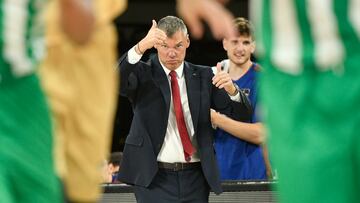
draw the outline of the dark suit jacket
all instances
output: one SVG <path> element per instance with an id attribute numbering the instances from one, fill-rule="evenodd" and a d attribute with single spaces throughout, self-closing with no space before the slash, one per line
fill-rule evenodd
<path id="1" fill-rule="evenodd" d="M 127 56 L 127 52 L 120 60 L 121 88 L 121 94 L 128 97 L 132 103 L 134 115 L 129 134 L 126 140 L 123 155 L 119 176 L 119 180 L 125 183 L 138 185 L 146 187 L 150 185 L 158 170 L 157 160 L 157 156 L 162 146 L 167 127 L 171 97 L 171 91 L 167 77 L 159 62 L 157 54 L 151 58 L 147 64 L 141 61 L 135 64 L 128 63 Z M 221 187 L 218 169 L 213 146 L 213 130 L 210 118 L 210 107 L 225 114 L 230 115 L 238 120 L 249 120 L 251 115 L 251 106 L 245 95 L 241 94 L 241 102 L 232 102 L 224 90 L 220 90 L 212 84 L 213 73 L 210 67 L 195 65 L 184 61 L 184 70 L 189 106 L 194 127 L 195 137 L 198 143 L 198 151 L 201 161 L 202 169 L 207 181 L 211 188 L 216 194 L 222 192 Z"/>

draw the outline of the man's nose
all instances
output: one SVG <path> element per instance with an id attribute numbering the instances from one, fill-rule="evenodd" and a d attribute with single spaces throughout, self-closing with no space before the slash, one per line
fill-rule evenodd
<path id="1" fill-rule="evenodd" d="M 236 49 L 240 51 L 244 49 L 244 48 L 243 44 L 239 43 L 236 47 Z"/>
<path id="2" fill-rule="evenodd" d="M 168 53 L 169 57 L 175 57 L 176 55 L 176 51 L 172 49 L 170 49 Z"/>

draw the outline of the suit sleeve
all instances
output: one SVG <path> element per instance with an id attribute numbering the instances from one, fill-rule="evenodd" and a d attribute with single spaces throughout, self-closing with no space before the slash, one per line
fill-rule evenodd
<path id="1" fill-rule="evenodd" d="M 212 99 L 211 107 L 217 111 L 228 116 L 229 117 L 235 120 L 248 122 L 249 121 L 250 121 L 252 116 L 253 110 L 250 102 L 246 95 L 241 91 L 239 91 L 240 95 L 240 99 L 237 103 L 237 101 L 232 101 L 226 91 L 222 89 L 219 89 L 210 82 L 212 91 L 211 95 Z"/>
<path id="2" fill-rule="evenodd" d="M 141 78 L 140 79 L 141 75 L 144 71 L 149 71 L 148 65 L 146 64 L 142 61 L 140 61 L 134 64 L 129 63 L 128 58 L 128 53 L 124 53 L 121 57 L 118 64 L 118 68 L 120 71 L 120 94 L 126 97 L 132 102 L 136 101 L 135 100 L 137 90 L 138 92 L 139 85 Z"/>

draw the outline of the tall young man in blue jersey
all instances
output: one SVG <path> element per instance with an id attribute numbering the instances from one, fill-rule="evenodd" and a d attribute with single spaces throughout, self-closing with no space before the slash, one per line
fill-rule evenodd
<path id="1" fill-rule="evenodd" d="M 267 179 L 267 170 L 261 145 L 264 141 L 264 135 L 261 122 L 259 123 L 254 113 L 249 123 L 238 122 L 218 113 L 212 111 L 212 121 L 215 126 L 219 127 L 216 132 L 215 143 L 216 154 L 221 173 L 221 179 L 226 180 L 253 179 Z M 244 18 L 238 18 L 234 20 L 234 25 L 240 34 L 236 37 L 223 39 L 223 48 L 227 51 L 228 59 L 222 61 L 221 65 L 224 71 L 228 73 L 228 79 L 236 84 L 249 98 L 254 109 L 256 109 L 257 95 L 256 79 L 259 66 L 255 63 L 251 61 L 251 55 L 255 50 L 255 43 L 252 32 L 252 28 L 248 20 Z"/>

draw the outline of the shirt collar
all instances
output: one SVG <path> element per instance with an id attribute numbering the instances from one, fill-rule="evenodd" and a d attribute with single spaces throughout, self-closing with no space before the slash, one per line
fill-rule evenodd
<path id="1" fill-rule="evenodd" d="M 179 67 L 174 70 L 177 74 L 178 79 L 179 78 L 182 78 L 183 77 L 184 63 L 185 62 L 182 62 Z M 169 73 L 172 71 L 170 70 L 163 65 L 159 59 L 159 61 L 160 63 L 167 76 L 169 76 Z"/>

